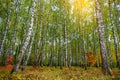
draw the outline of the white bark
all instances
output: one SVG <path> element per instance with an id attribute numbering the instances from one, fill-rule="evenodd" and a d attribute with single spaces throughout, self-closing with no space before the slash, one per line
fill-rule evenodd
<path id="1" fill-rule="evenodd" d="M 29 59 L 30 53 L 31 55 L 32 45 L 34 40 L 35 34 L 32 38 L 32 40 L 30 44 L 30 46 L 28 52 L 27 57 L 24 63 L 23 64 L 23 68 L 24 70 L 26 65 L 27 65 Z"/>
<path id="2" fill-rule="evenodd" d="M 101 9 L 100 3 L 99 0 L 96 0 L 96 7 L 97 7 L 96 11 L 97 17 L 96 15 L 98 22 L 98 26 L 99 34 L 100 42 L 101 54 L 102 58 L 103 68 L 107 74 L 108 73 L 110 75 L 111 75 L 108 64 L 107 54 L 106 47 L 104 40 L 104 27 L 102 18 Z"/>

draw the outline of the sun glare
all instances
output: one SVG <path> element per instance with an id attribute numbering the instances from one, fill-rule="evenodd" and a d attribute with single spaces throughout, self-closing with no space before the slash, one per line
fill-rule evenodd
<path id="1" fill-rule="evenodd" d="M 87 21 L 89 17 L 90 18 L 91 15 L 93 15 L 94 11 L 94 1 L 92 0 L 72 0 L 73 12 L 75 15 L 76 16 L 80 15 L 81 16 L 85 19 L 85 17 Z"/>
<path id="2" fill-rule="evenodd" d="M 79 10 L 87 9 L 88 10 L 93 7 L 93 3 L 95 3 L 91 0 L 74 0 L 73 2 L 73 6 Z"/>

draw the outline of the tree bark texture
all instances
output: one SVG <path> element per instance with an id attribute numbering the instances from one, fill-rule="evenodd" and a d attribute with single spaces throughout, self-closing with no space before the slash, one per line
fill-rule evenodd
<path id="1" fill-rule="evenodd" d="M 106 46 L 104 40 L 104 27 L 103 23 L 101 10 L 100 1 L 98 0 L 96 0 L 96 13 L 97 11 L 96 15 L 98 23 L 98 27 L 99 35 L 100 42 L 101 54 L 102 57 L 103 69 L 106 71 L 104 72 L 110 75 L 111 75 L 110 69 L 108 63 L 107 55 Z"/>

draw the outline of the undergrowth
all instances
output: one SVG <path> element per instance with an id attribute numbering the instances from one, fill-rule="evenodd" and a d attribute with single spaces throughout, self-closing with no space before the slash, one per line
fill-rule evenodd
<path id="1" fill-rule="evenodd" d="M 5 70 L 1 68 L 0 69 L 1 69 L 0 72 L 0 80 L 111 80 L 111 77 L 109 76 L 107 76 L 102 73 L 100 68 L 96 68 L 92 67 L 94 68 L 91 67 L 86 70 L 82 69 L 84 68 L 77 67 L 65 68 L 61 69 L 58 67 L 40 67 L 36 69 L 36 70 L 31 67 L 26 67 L 28 68 L 24 71 L 20 71 L 20 69 L 18 73 L 14 73 L 10 75 L 10 73 L 11 69 L 7 70 Z"/>

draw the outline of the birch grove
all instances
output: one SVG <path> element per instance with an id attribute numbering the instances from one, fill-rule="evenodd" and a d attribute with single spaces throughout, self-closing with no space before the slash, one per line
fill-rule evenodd
<path id="1" fill-rule="evenodd" d="M 7 56 L 11 55 L 13 58 L 13 62 L 10 64 L 14 66 L 10 73 L 17 72 L 21 69 L 24 70 L 28 65 L 32 66 L 36 65 L 37 67 L 50 66 L 60 67 L 60 69 L 63 69 L 64 67 L 68 68 L 72 66 L 78 66 L 83 68 L 86 70 L 90 68 L 88 67 L 102 67 L 103 71 L 108 74 L 111 75 L 111 69 L 116 68 L 120 68 L 120 38 L 119 40 L 120 34 L 119 33 L 120 27 L 119 29 L 120 23 L 119 25 L 120 19 L 120 1 L 118 0 L 0 0 L 0 66 L 5 66 L 9 64 L 6 60 Z M 92 57 L 90 56 L 94 56 L 94 58 Z"/>

